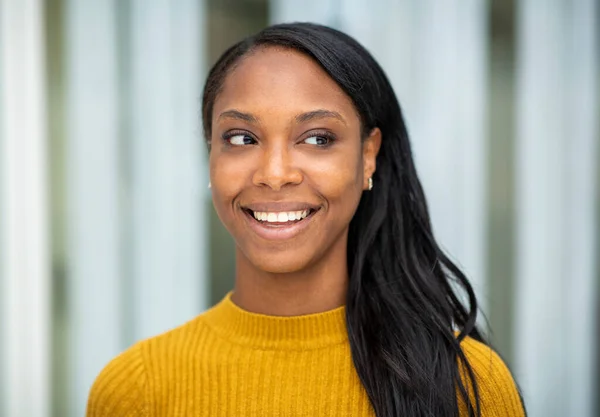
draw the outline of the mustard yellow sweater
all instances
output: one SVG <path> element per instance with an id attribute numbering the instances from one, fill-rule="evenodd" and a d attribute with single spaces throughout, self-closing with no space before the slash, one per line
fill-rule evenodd
<path id="1" fill-rule="evenodd" d="M 87 417 L 225 416 L 230 417 L 311 416 L 375 416 L 353 365 L 345 324 L 344 307 L 321 313 L 294 317 L 277 317 L 251 313 L 241 309 L 230 300 L 231 292 L 218 304 L 188 323 L 164 334 L 138 343 L 109 363 L 98 377 L 91 390 L 87 411 Z M 484 417 L 518 417 L 524 415 L 516 388 L 510 373 L 499 357 L 488 347 L 472 339 L 467 339 L 461 344 L 477 375 Z"/>

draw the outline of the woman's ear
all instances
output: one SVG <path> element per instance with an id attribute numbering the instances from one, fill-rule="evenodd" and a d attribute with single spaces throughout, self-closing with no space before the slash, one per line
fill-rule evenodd
<path id="1" fill-rule="evenodd" d="M 372 130 L 367 138 L 363 142 L 363 189 L 365 190 L 369 189 L 369 180 L 373 175 L 376 169 L 376 160 L 381 144 L 382 137 L 381 130 L 377 127 Z"/>

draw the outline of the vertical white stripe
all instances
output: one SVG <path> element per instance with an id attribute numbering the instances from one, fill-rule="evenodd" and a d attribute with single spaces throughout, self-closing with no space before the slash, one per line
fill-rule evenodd
<path id="1" fill-rule="evenodd" d="M 180 240 L 178 259 L 180 270 L 179 284 L 181 288 L 178 298 L 185 294 L 187 304 L 180 310 L 181 317 L 174 317 L 175 323 L 189 319 L 200 310 L 209 307 L 210 279 L 208 275 L 209 267 L 208 247 L 209 233 L 207 202 L 211 195 L 208 188 L 208 157 L 206 153 L 206 146 L 202 131 L 201 108 L 202 90 L 206 72 L 206 33 L 208 24 L 205 18 L 205 0 L 182 0 L 171 4 L 172 16 L 175 29 L 173 36 L 173 65 L 172 69 L 174 102 L 173 114 L 174 122 L 174 131 L 173 136 L 177 141 L 178 174 L 180 178 L 178 190 L 179 218 L 177 235 Z"/>
<path id="2" fill-rule="evenodd" d="M 121 286 L 119 231 L 119 124 L 116 19 L 115 2 L 68 0 L 65 9 L 66 13 L 65 50 L 66 56 L 67 192 L 68 277 L 70 336 L 69 346 L 71 359 L 70 370 L 71 416 L 84 415 L 88 392 L 96 376 L 105 364 L 122 349 L 120 334 L 124 317 L 120 308 Z"/>
<path id="3" fill-rule="evenodd" d="M 525 399 L 532 416 L 566 416 L 564 388 L 566 380 L 564 361 L 565 355 L 562 330 L 568 325 L 561 310 L 564 296 L 561 279 L 563 269 L 561 243 L 565 237 L 563 231 L 564 205 L 561 193 L 564 189 L 565 166 L 561 158 L 565 144 L 561 139 L 566 132 L 562 111 L 561 54 L 564 48 L 561 21 L 563 12 L 555 0 L 542 6 L 538 0 L 524 0 L 519 3 L 517 82 L 517 236 L 517 326 L 516 333 L 517 374 L 523 386 Z M 550 49 L 544 45 L 554 45 Z"/>
<path id="4" fill-rule="evenodd" d="M 524 0 L 519 3 L 517 97 L 517 185 L 518 231 L 517 334 L 516 341 L 517 367 L 531 416 L 554 416 L 573 415 L 591 417 L 593 396 L 594 312 L 594 172 L 598 136 L 596 120 L 598 114 L 596 77 L 598 70 L 596 58 L 595 12 L 593 1 L 579 0 L 572 2 Z"/>
<path id="5" fill-rule="evenodd" d="M 488 47 L 488 3 L 484 0 L 461 0 L 457 6 L 459 15 L 457 44 L 458 54 L 458 67 L 455 76 L 456 83 L 453 97 L 458 106 L 456 116 L 457 136 L 461 142 L 457 157 L 460 161 L 458 193 L 459 209 L 455 216 L 460 225 L 449 241 L 451 252 L 455 252 L 478 296 L 480 307 L 486 312 L 489 298 L 486 282 L 487 260 L 487 197 L 486 188 L 488 176 L 488 78 Z M 453 83 L 453 78 L 448 78 L 447 82 Z M 450 217 L 441 221 L 453 221 Z M 438 179 L 444 176 L 441 172 Z"/>
<path id="6" fill-rule="evenodd" d="M 7 271 L 2 265 L 6 265 L 5 257 L 7 254 L 4 248 L 7 243 L 6 222 L 8 217 L 5 215 L 7 204 L 5 178 L 6 174 L 3 154 L 6 155 L 7 141 L 5 137 L 4 126 L 4 98 L 0 95 L 0 313 L 4 318 L 7 300 L 6 291 L 8 279 L 6 275 Z M 7 369 L 7 348 L 4 343 L 0 343 L 0 413 L 7 413 L 5 408 L 8 382 Z M 3 45 L 4 33 L 0 28 L 0 91 L 3 91 L 3 86 L 5 82 L 3 72 Z M 7 320 L 0 320 L 0 340 L 4 340 L 7 336 Z M 3 6 L 0 2 L 0 24 L 2 24 Z"/>
<path id="7" fill-rule="evenodd" d="M 206 306 L 205 247 L 203 243 L 205 214 L 201 191 L 206 185 L 206 174 L 201 169 L 203 140 L 200 134 L 200 65 L 203 52 L 199 31 L 202 1 L 173 2 L 166 0 L 153 1 L 133 0 L 131 12 L 132 53 L 131 70 L 132 157 L 133 251 L 132 267 L 136 302 L 134 317 L 136 333 L 135 338 L 144 338 L 167 330 L 191 318 Z"/>
<path id="8" fill-rule="evenodd" d="M 566 84 L 571 86 L 567 100 L 570 105 L 565 114 L 569 121 L 569 126 L 564 139 L 572 149 L 566 156 L 565 164 L 570 175 L 566 191 L 566 222 L 567 239 L 570 243 L 565 255 L 568 296 L 566 300 L 566 314 L 569 323 L 565 340 L 569 340 L 567 363 L 570 375 L 567 387 L 568 405 L 567 415 L 590 417 L 599 415 L 594 409 L 594 398 L 599 391 L 595 375 L 597 355 L 600 350 L 598 343 L 597 302 L 598 291 L 595 267 L 599 266 L 597 258 L 599 245 L 594 234 L 598 229 L 595 208 L 597 194 L 598 144 L 600 140 L 598 129 L 598 117 L 600 113 L 597 78 L 600 74 L 598 33 L 598 2 L 593 0 L 578 0 L 573 2 L 570 15 L 569 52 L 569 79 Z"/>
<path id="9" fill-rule="evenodd" d="M 485 186 L 486 182 L 487 100 L 487 73 L 485 40 L 487 31 L 487 4 L 484 0 L 456 1 L 447 2 L 423 1 L 414 4 L 413 55 L 406 58 L 413 62 L 412 78 L 401 81 L 411 85 L 410 100 L 407 104 L 411 137 L 417 165 L 429 203 L 435 233 L 440 243 L 465 272 L 476 290 L 481 305 L 485 311 L 486 231 L 487 222 Z"/>
<path id="10" fill-rule="evenodd" d="M 0 414 L 15 417 L 41 417 L 49 414 L 49 375 L 50 285 L 48 238 L 47 147 L 43 5 L 39 0 L 5 0 L 0 5 L 0 51 L 1 79 L 0 100 L 3 113 L 0 156 L 2 203 L 0 214 L 0 234 L 2 251 L 0 255 L 0 275 L 1 279 L 0 299 L 4 349 L 2 358 L 4 373 L 3 395 L 4 405 L 0 407 Z"/>

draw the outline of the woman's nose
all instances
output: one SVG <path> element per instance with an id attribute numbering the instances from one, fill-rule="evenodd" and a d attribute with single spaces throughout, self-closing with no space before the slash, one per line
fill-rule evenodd
<path id="1" fill-rule="evenodd" d="M 265 185 L 276 191 L 278 191 L 287 185 L 296 185 L 301 183 L 303 179 L 302 172 L 295 164 L 293 156 L 293 151 L 287 145 L 280 144 L 266 147 L 258 163 L 258 167 L 253 177 L 254 184 L 258 186 Z"/>

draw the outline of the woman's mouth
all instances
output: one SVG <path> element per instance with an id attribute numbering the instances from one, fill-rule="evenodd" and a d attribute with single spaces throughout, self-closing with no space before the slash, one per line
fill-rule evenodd
<path id="1" fill-rule="evenodd" d="M 254 211 L 247 208 L 242 208 L 254 232 L 263 238 L 269 240 L 278 240 L 289 239 L 295 236 L 305 229 L 309 224 L 314 215 L 319 211 L 319 209 L 307 208 L 302 210 L 284 211 Z"/>
<path id="2" fill-rule="evenodd" d="M 276 212 L 254 211 L 255 212 L 250 211 L 253 216 L 257 221 L 264 222 L 271 224 L 283 224 L 291 222 L 298 222 L 306 218 L 314 210 L 310 209 L 304 209 L 306 210 Z"/>

